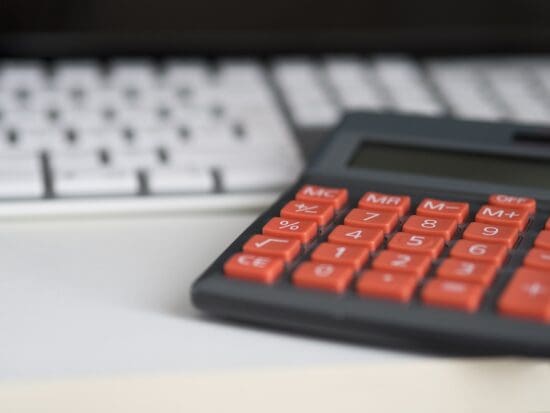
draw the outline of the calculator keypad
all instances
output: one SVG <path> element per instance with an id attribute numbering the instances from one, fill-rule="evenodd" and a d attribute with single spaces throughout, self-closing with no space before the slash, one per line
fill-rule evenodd
<path id="1" fill-rule="evenodd" d="M 488 293 L 506 267 L 508 258 L 525 239 L 525 231 L 536 211 L 535 199 L 500 194 L 490 195 L 487 204 L 473 210 L 469 203 L 424 197 L 413 210 L 411 196 L 368 191 L 360 197 L 356 205 L 347 206 L 349 195 L 347 189 L 305 184 L 280 211 L 280 216 L 268 219 L 260 234 L 254 235 L 243 244 L 243 253 L 236 253 L 225 262 L 224 273 L 229 277 L 271 284 L 284 274 L 290 274 L 290 282 L 297 288 L 340 294 L 347 293 L 356 294 L 363 299 L 379 299 L 408 303 L 414 300 L 422 305 L 467 312 L 478 311 Z M 503 290 L 492 299 L 498 313 L 504 317 L 525 318 L 550 323 L 550 217 L 538 235 L 529 237 L 532 247 L 523 257 L 523 265 L 508 277 Z"/>

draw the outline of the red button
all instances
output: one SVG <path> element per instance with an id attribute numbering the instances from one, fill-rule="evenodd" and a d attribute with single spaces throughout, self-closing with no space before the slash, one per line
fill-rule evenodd
<path id="1" fill-rule="evenodd" d="M 452 258 L 449 258 L 444 260 L 437 270 L 437 276 L 440 278 L 457 281 L 461 281 L 478 283 L 488 287 L 495 278 L 497 270 L 496 266 L 488 263 L 469 261 Z"/>
<path id="2" fill-rule="evenodd" d="M 440 254 L 444 247 L 445 243 L 444 239 L 442 237 L 438 237 L 426 235 L 417 235 L 399 232 L 392 238 L 388 244 L 388 249 L 408 253 L 418 253 L 430 255 L 434 259 Z"/>
<path id="3" fill-rule="evenodd" d="M 285 205 L 281 211 L 281 216 L 285 218 L 312 220 L 316 222 L 320 225 L 326 225 L 332 218 L 334 214 L 334 208 L 330 205 L 326 204 L 312 203 L 300 201 L 291 201 Z"/>
<path id="4" fill-rule="evenodd" d="M 369 254 L 369 250 L 362 247 L 339 244 L 325 243 L 321 243 L 312 253 L 311 258 L 313 261 L 333 263 L 334 264 L 343 264 L 352 266 L 355 270 L 359 270 L 364 264 L 368 258 Z"/>
<path id="5" fill-rule="evenodd" d="M 535 240 L 535 246 L 539 248 L 546 249 L 550 249 L 550 230 L 544 230 L 540 232 Z"/>
<path id="6" fill-rule="evenodd" d="M 331 243 L 361 246 L 366 248 L 370 251 L 376 250 L 380 245 L 384 239 L 384 235 L 383 231 L 378 229 L 354 227 L 345 225 L 338 225 L 329 235 L 328 239 Z"/>
<path id="7" fill-rule="evenodd" d="M 469 203 L 445 201 L 429 198 L 425 198 L 418 206 L 416 212 L 417 215 L 453 219 L 460 223 L 461 223 L 465 220 L 469 213 Z"/>
<path id="8" fill-rule="evenodd" d="M 408 211 L 410 207 L 410 197 L 401 195 L 392 195 L 374 192 L 366 192 L 359 201 L 359 208 L 382 211 L 393 212 L 401 216 L 405 215 Z"/>
<path id="9" fill-rule="evenodd" d="M 391 232 L 397 223 L 398 221 L 398 216 L 396 213 L 358 209 L 354 209 L 349 212 L 344 221 L 346 225 L 380 229 L 387 233 Z"/>
<path id="10" fill-rule="evenodd" d="M 545 228 L 548 230 L 550 230 L 550 217 L 546 222 Z"/>
<path id="11" fill-rule="evenodd" d="M 349 266 L 326 263 L 308 262 L 304 262 L 298 266 L 293 275 L 293 281 L 296 286 L 304 288 L 318 289 L 338 293 L 343 293 L 353 279 L 353 268 Z"/>
<path id="12" fill-rule="evenodd" d="M 447 242 L 451 239 L 456 231 L 457 227 L 457 221 L 452 219 L 442 218 L 434 218 L 415 215 L 409 217 L 403 226 L 403 232 L 418 234 L 422 234 L 443 237 Z"/>
<path id="13" fill-rule="evenodd" d="M 531 267 L 538 268 L 544 270 L 550 270 L 550 251 L 545 249 L 533 248 L 528 253 L 525 257 L 524 261 L 524 265 Z"/>
<path id="14" fill-rule="evenodd" d="M 317 225 L 314 221 L 309 221 L 278 217 L 274 217 L 263 228 L 263 234 L 279 237 L 297 239 L 304 243 L 311 241 L 317 235 Z"/>
<path id="15" fill-rule="evenodd" d="M 476 215 L 475 221 L 489 224 L 510 226 L 518 228 L 519 230 L 523 230 L 527 224 L 529 219 L 529 212 L 526 210 L 509 208 L 489 205 L 485 205 L 480 208 Z"/>
<path id="16" fill-rule="evenodd" d="M 347 201 L 348 197 L 348 191 L 344 188 L 336 188 L 312 185 L 305 185 L 296 193 L 296 200 L 318 203 L 323 203 L 332 205 L 335 209 L 339 209 L 343 207 Z"/>
<path id="17" fill-rule="evenodd" d="M 526 210 L 530 214 L 534 214 L 536 210 L 536 200 L 532 198 L 522 197 L 513 196 L 504 194 L 494 194 L 489 197 L 489 204 L 496 206 L 506 207 Z"/>
<path id="18" fill-rule="evenodd" d="M 385 250 L 380 253 L 374 260 L 372 265 L 374 269 L 385 271 L 393 272 L 408 273 L 415 276 L 416 280 L 422 278 L 427 272 L 431 264 L 431 258 L 427 255 L 402 253 L 393 251 Z"/>
<path id="19" fill-rule="evenodd" d="M 357 291 L 359 295 L 378 298 L 394 300 L 402 302 L 408 302 L 412 298 L 417 282 L 415 277 L 402 273 L 368 270 L 363 273 L 357 284 Z"/>
<path id="20" fill-rule="evenodd" d="M 472 283 L 463 282 L 440 279 L 432 279 L 426 284 L 421 293 L 422 301 L 427 305 L 473 312 L 477 311 L 483 298 L 484 288 L 480 285 Z"/>
<path id="21" fill-rule="evenodd" d="M 545 271 L 530 269 L 524 267 L 517 270 L 512 279 L 505 289 L 498 302 L 498 308 L 500 313 L 507 316 L 530 319 L 547 323 L 550 323 L 550 275 Z"/>
<path id="22" fill-rule="evenodd" d="M 464 233 L 463 238 L 474 241 L 489 242 L 494 242 L 504 245 L 509 249 L 513 248 L 518 238 L 519 232 L 517 228 L 498 225 L 486 224 L 474 222 L 469 224 Z"/>
<path id="23" fill-rule="evenodd" d="M 261 235 L 255 235 L 247 241 L 243 247 L 244 252 L 261 255 L 280 258 L 288 262 L 292 261 L 299 253 L 301 248 L 300 243 L 298 240 L 280 238 Z"/>
<path id="24" fill-rule="evenodd" d="M 225 262 L 223 269 L 226 276 L 234 278 L 271 284 L 280 276 L 284 268 L 284 261 L 281 259 L 245 253 L 236 253 L 229 260 Z"/>
<path id="25" fill-rule="evenodd" d="M 486 262 L 494 265 L 500 267 L 506 258 L 508 251 L 506 247 L 502 245 L 493 243 L 484 243 L 466 240 L 459 240 L 450 251 L 450 255 L 451 257 L 460 259 Z"/>

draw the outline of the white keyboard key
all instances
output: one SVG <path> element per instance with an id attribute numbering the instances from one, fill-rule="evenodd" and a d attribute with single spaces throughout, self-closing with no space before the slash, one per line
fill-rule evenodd
<path id="1" fill-rule="evenodd" d="M 23 151 L 30 152 L 37 152 L 56 150 L 54 151 L 67 149 L 70 145 L 63 132 L 59 130 L 51 128 L 39 131 L 33 130 L 20 130 L 18 136 L 17 140 L 14 146 Z"/>
<path id="2" fill-rule="evenodd" d="M 127 138 L 125 138 L 121 130 L 113 128 L 107 128 L 105 129 L 97 130 L 89 129 L 75 130 L 76 140 L 74 144 L 75 148 L 81 150 L 107 150 L 111 151 L 126 150 L 131 146 Z"/>
<path id="3" fill-rule="evenodd" d="M 290 110 L 290 114 L 297 126 L 304 128 L 325 128 L 331 126 L 338 120 L 340 113 L 339 109 L 329 96 L 324 88 L 320 77 L 319 68 L 312 63 L 306 60 L 279 60 L 274 66 L 273 72 L 275 79 Z"/>
<path id="4" fill-rule="evenodd" d="M 75 169 L 52 170 L 52 180 L 53 190 L 56 195 L 61 197 L 96 196 L 136 195 L 139 189 L 139 183 L 136 175 L 133 171 L 106 168 L 103 169 L 91 169 L 87 170 Z"/>
<path id="5" fill-rule="evenodd" d="M 505 117 L 505 113 L 491 97 L 488 92 L 481 77 L 479 68 L 473 63 L 454 61 L 433 61 L 428 63 L 428 67 L 429 74 L 432 80 L 442 95 L 453 114 L 463 118 L 471 119 L 490 120 L 497 120 Z"/>
<path id="6" fill-rule="evenodd" d="M 59 89 L 82 90 L 90 92 L 103 86 L 104 79 L 100 65 L 94 61 L 63 61 L 56 64 L 53 71 L 52 82 L 55 88 Z"/>
<path id="7" fill-rule="evenodd" d="M 0 168 L 0 198 L 38 198 L 43 196 L 45 191 L 42 175 L 39 169 L 14 168 L 4 163 Z"/>
<path id="8" fill-rule="evenodd" d="M 111 63 L 110 70 L 108 74 L 107 81 L 110 86 L 120 89 L 143 89 L 156 87 L 158 84 L 158 79 L 156 75 L 156 69 L 153 63 L 147 60 L 119 60 Z"/>
<path id="9" fill-rule="evenodd" d="M 103 113 L 98 110 L 93 109 L 91 110 L 64 110 L 59 113 L 59 117 L 56 123 L 60 128 L 65 129 L 86 130 L 84 129 L 93 130 L 103 129 L 109 127 L 109 124 L 104 117 Z"/>
<path id="10" fill-rule="evenodd" d="M 17 130 L 38 131 L 42 131 L 51 129 L 53 125 L 46 112 L 40 111 L 10 111 L 3 113 L 2 123 L 5 128 L 9 128 Z"/>
<path id="11" fill-rule="evenodd" d="M 215 191 L 215 183 L 213 175 L 209 170 L 201 168 L 185 168 L 161 167 L 150 171 L 147 176 L 150 193 L 151 192 L 155 194 L 178 193 L 202 193 Z"/>
<path id="12" fill-rule="evenodd" d="M 211 82 L 210 72 L 206 63 L 200 60 L 172 60 L 167 62 L 166 62 L 162 78 L 163 78 L 163 85 L 172 89 L 187 88 L 194 89 L 199 88 Z"/>
<path id="13" fill-rule="evenodd" d="M 436 115 L 441 114 L 444 110 L 443 106 L 439 103 L 430 89 L 423 74 L 417 64 L 413 61 L 404 58 L 396 57 L 388 57 L 384 58 L 379 58 L 374 61 L 374 68 L 379 79 L 389 96 L 395 108 L 399 111 L 409 113 L 416 113 L 428 115 Z"/>
<path id="14" fill-rule="evenodd" d="M 370 69 L 361 61 L 357 59 L 333 58 L 327 59 L 325 68 L 327 77 L 335 91 L 340 104 L 344 109 L 351 110 L 380 110 L 386 106 L 386 102 L 374 80 Z"/>
<path id="15" fill-rule="evenodd" d="M 161 164 L 158 152 L 154 151 L 133 150 L 121 151 L 120 150 L 109 153 L 109 158 L 110 164 L 119 169 L 130 170 L 138 170 L 153 169 L 159 167 Z"/>
<path id="16" fill-rule="evenodd" d="M 236 166 L 223 168 L 220 172 L 221 182 L 223 190 L 228 192 L 245 191 L 267 191 L 277 189 L 281 189 L 286 187 L 293 183 L 297 176 L 296 171 L 289 170 L 279 165 L 234 165 Z"/>
<path id="17" fill-rule="evenodd" d="M 8 61 L 1 64 L 0 69 L 0 90 L 4 90 L 25 89 L 31 91 L 35 89 L 41 89 L 47 86 L 46 76 L 45 74 L 44 65 L 40 62 L 29 61 L 13 62 Z"/>
<path id="18" fill-rule="evenodd" d="M 49 156 L 49 166 L 51 170 L 95 170 L 101 168 L 103 165 L 99 152 L 95 151 L 57 151 L 51 153 Z"/>
<path id="19" fill-rule="evenodd" d="M 503 61 L 485 65 L 483 71 L 485 75 L 496 94 L 503 102 L 510 112 L 511 119 L 522 122 L 535 123 L 550 123 L 550 109 L 537 88 L 534 79 L 528 76 L 531 74 L 524 67 L 515 65 L 511 62 Z"/>

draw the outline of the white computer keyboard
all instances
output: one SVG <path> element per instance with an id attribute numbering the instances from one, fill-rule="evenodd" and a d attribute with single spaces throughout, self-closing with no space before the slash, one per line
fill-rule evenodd
<path id="1" fill-rule="evenodd" d="M 200 59 L 87 61 L 0 61 L 0 215 L 115 212 L 260 207 L 268 204 L 276 193 L 292 182 L 300 172 L 304 160 L 299 147 L 309 147 L 307 140 L 320 135 L 337 122 L 344 111 L 360 109 L 422 114 L 430 116 L 449 115 L 470 119 L 497 120 L 505 119 L 529 123 L 550 124 L 550 58 L 521 58 L 431 59 L 420 61 L 401 56 L 345 57 L 308 57 L 276 58 L 270 61 L 242 60 L 224 60 L 209 62 Z"/>

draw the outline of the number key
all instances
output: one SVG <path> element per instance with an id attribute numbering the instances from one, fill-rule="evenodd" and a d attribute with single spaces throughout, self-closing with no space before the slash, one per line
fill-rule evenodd
<path id="1" fill-rule="evenodd" d="M 393 272 L 408 273 L 416 276 L 416 280 L 422 278 L 428 270 L 431 264 L 431 259 L 428 255 L 403 253 L 394 251 L 385 250 L 378 255 L 373 262 L 373 268 L 377 270 Z"/>
<path id="2" fill-rule="evenodd" d="M 451 239 L 456 231 L 457 227 L 457 221 L 453 219 L 424 217 L 422 216 L 414 215 L 409 217 L 403 226 L 403 231 L 408 233 L 419 234 L 423 234 L 443 237 L 447 242 Z"/>
<path id="3" fill-rule="evenodd" d="M 451 257 L 460 259 L 486 262 L 494 265 L 500 267 L 506 258 L 508 250 L 504 245 L 493 243 L 484 243 L 466 240 L 459 240 L 450 251 L 450 255 Z"/>
<path id="4" fill-rule="evenodd" d="M 550 249 L 550 230 L 544 230 L 540 232 L 535 240 L 535 246 L 539 248 L 546 249 Z"/>
<path id="5" fill-rule="evenodd" d="M 353 278 L 353 269 L 351 266 L 331 264 L 330 263 L 304 262 L 298 266 L 293 275 L 293 282 L 297 287 L 317 289 L 338 293 L 342 293 L 349 285 Z"/>
<path id="6" fill-rule="evenodd" d="M 485 286 L 490 285 L 496 276 L 497 268 L 496 266 L 488 263 L 473 261 L 469 261 L 452 258 L 449 258 L 444 260 L 437 270 L 437 276 L 440 278 L 458 281 L 476 282 Z"/>
<path id="7" fill-rule="evenodd" d="M 519 233 L 518 228 L 495 225 L 486 224 L 475 222 L 469 224 L 464 233 L 463 238 L 468 240 L 486 242 L 493 242 L 503 244 L 509 249 L 513 248 L 518 238 Z"/>
<path id="8" fill-rule="evenodd" d="M 400 232 L 392 238 L 388 244 L 388 249 L 403 252 L 428 254 L 434 259 L 439 255 L 444 247 L 445 243 L 444 239 L 440 237 L 425 235 L 416 235 Z"/>
<path id="9" fill-rule="evenodd" d="M 369 228 L 363 228 L 344 225 L 338 225 L 329 235 L 328 240 L 333 243 L 349 245 L 363 246 L 370 251 L 376 250 L 382 242 L 384 238 L 384 234 L 382 230 Z"/>
<path id="10" fill-rule="evenodd" d="M 355 270 L 359 270 L 367 260 L 369 255 L 369 250 L 362 247 L 339 244 L 326 243 L 322 243 L 312 252 L 311 259 L 314 261 L 348 265 L 352 266 Z"/>
<path id="11" fill-rule="evenodd" d="M 370 228 L 377 228 L 382 230 L 386 233 L 390 233 L 398 222 L 398 217 L 397 213 L 358 209 L 352 209 L 345 218 L 344 223 L 348 225 Z"/>

